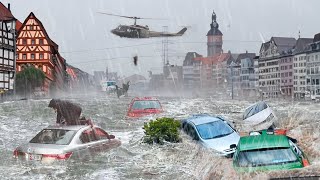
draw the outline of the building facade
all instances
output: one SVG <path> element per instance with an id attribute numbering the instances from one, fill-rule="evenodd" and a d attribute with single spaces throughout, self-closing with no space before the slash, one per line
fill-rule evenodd
<path id="1" fill-rule="evenodd" d="M 201 63 L 200 61 L 196 61 L 195 58 L 203 57 L 201 55 L 195 52 L 188 52 L 183 62 L 182 70 L 183 80 L 183 86 L 185 90 L 191 90 L 195 88 L 200 87 L 200 67 Z"/>
<path id="2" fill-rule="evenodd" d="M 245 95 L 250 95 L 248 89 L 251 89 L 249 85 L 250 85 L 249 80 L 253 81 L 252 75 L 250 74 L 254 73 L 253 60 L 254 56 L 255 58 L 255 53 L 251 53 L 245 52 L 247 53 L 242 53 L 238 54 L 236 58 L 230 59 L 227 61 L 228 73 L 228 78 L 227 76 L 228 82 L 228 88 L 230 92 L 234 95 L 239 96 Z"/>
<path id="3" fill-rule="evenodd" d="M 257 95 L 261 97 L 262 99 L 263 97 L 262 90 L 260 90 L 259 85 L 259 56 L 255 56 L 253 60 L 254 68 L 254 75 L 255 79 L 254 77 L 255 81 L 254 79 L 255 83 L 255 88 L 257 92 Z"/>
<path id="4" fill-rule="evenodd" d="M 291 51 L 282 54 L 280 60 L 279 60 L 280 86 L 280 92 L 282 96 L 287 97 L 293 97 L 293 56 Z"/>
<path id="5" fill-rule="evenodd" d="M 307 50 L 306 63 L 306 82 L 307 84 L 306 89 L 309 93 L 311 99 L 320 99 L 320 33 L 315 35 L 313 41 L 310 45 L 310 47 L 308 51 Z"/>
<path id="6" fill-rule="evenodd" d="M 245 96 L 255 96 L 256 94 L 256 89 L 255 85 L 256 81 L 255 77 L 254 60 L 255 59 L 251 58 L 246 57 L 246 58 L 241 59 L 241 72 L 240 77 L 241 82 L 240 89 L 242 90 L 242 94 Z"/>
<path id="7" fill-rule="evenodd" d="M 293 95 L 295 99 L 305 99 L 306 91 L 306 60 L 307 56 L 306 52 L 309 46 L 313 41 L 313 38 L 299 38 L 297 41 L 296 45 L 293 50 L 294 57 L 293 58 Z"/>
<path id="8" fill-rule="evenodd" d="M 273 37 L 267 42 L 262 44 L 260 50 L 260 54 L 258 63 L 259 67 L 259 90 L 265 97 L 274 98 L 281 96 L 281 85 L 280 66 L 279 62 L 281 62 L 281 56 L 282 52 L 285 52 L 292 49 L 296 43 L 295 38 L 279 37 Z"/>
<path id="9" fill-rule="evenodd" d="M 1 44 L 0 53 L 0 92 L 1 96 L 4 94 L 13 93 L 14 84 L 15 68 L 15 57 L 16 51 L 15 53 L 16 33 L 16 21 L 15 17 L 11 14 L 10 8 L 10 4 L 9 3 L 7 8 L 0 1 L 0 40 Z"/>
<path id="10" fill-rule="evenodd" d="M 67 68 L 66 70 L 68 74 L 69 79 L 68 82 L 69 87 L 67 88 L 72 92 L 78 92 L 89 91 L 92 89 L 93 85 L 93 83 L 91 79 L 89 74 L 85 72 L 80 69 L 75 67 L 68 64 L 67 63 Z"/>
<path id="11" fill-rule="evenodd" d="M 40 89 L 48 94 L 47 95 L 55 92 L 64 91 L 65 86 L 65 82 L 67 78 L 66 65 L 65 59 L 61 57 L 58 50 L 58 46 L 55 42 L 51 40 L 43 25 L 39 19 L 31 12 L 22 25 L 18 32 L 17 37 L 17 54 L 16 69 L 18 73 L 23 70 L 24 66 L 30 64 L 41 70 L 45 73 L 46 77 L 44 84 Z"/>

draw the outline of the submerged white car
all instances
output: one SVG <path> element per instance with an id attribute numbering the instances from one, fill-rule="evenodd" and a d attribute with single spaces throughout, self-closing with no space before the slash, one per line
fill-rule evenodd
<path id="1" fill-rule="evenodd" d="M 235 148 L 232 148 L 231 145 L 237 145 L 240 138 L 239 134 L 236 131 L 226 120 L 221 117 L 217 116 L 212 116 L 205 114 L 200 114 L 198 115 L 194 115 L 187 119 L 182 121 L 182 129 L 190 136 L 195 140 L 202 144 L 205 148 L 213 149 L 216 154 L 228 157 L 232 157 L 233 153 L 235 152 Z"/>
<path id="2" fill-rule="evenodd" d="M 267 129 L 271 126 L 274 126 L 274 122 L 275 122 L 277 118 L 274 113 L 273 111 L 266 102 L 262 101 L 261 101 L 254 104 L 247 108 L 243 114 L 243 122 L 246 126 L 250 126 L 251 128 L 251 130 L 256 130 Z"/>
<path id="3" fill-rule="evenodd" d="M 44 129 L 40 132 L 32 139 L 27 143 L 20 146 L 15 149 L 13 154 L 15 158 L 26 160 L 46 162 L 51 162 L 55 160 L 80 159 L 85 159 L 89 158 L 99 152 L 104 151 L 120 146 L 121 144 L 120 140 L 115 139 L 115 135 L 110 135 L 98 126 L 84 125 L 74 125 L 72 126 L 60 125 L 58 126 L 50 126 Z"/>

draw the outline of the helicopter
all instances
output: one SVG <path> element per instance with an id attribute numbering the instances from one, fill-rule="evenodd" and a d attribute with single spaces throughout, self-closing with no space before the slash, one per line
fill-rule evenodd
<path id="1" fill-rule="evenodd" d="M 159 32 L 155 31 L 151 31 L 148 26 L 137 25 L 137 19 L 156 19 L 154 18 L 144 18 L 132 16 L 125 16 L 107 13 L 99 12 L 98 13 L 107 15 L 121 17 L 125 18 L 134 19 L 134 24 L 132 25 L 120 25 L 116 28 L 111 30 L 111 33 L 121 37 L 132 38 L 142 38 L 161 37 L 168 37 L 181 36 L 186 32 L 187 28 L 185 27 L 178 32 L 177 33 Z M 157 19 L 160 20 L 165 20 L 163 19 Z"/>

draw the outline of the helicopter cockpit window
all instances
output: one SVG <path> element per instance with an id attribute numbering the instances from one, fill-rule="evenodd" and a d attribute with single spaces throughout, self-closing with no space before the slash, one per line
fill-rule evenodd
<path id="1" fill-rule="evenodd" d="M 127 31 L 128 28 L 124 26 L 121 26 L 120 29 L 122 31 Z"/>

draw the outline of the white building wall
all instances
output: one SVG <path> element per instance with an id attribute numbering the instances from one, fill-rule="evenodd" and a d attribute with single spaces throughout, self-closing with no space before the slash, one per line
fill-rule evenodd
<path id="1" fill-rule="evenodd" d="M 298 99 L 303 99 L 305 95 L 306 89 L 306 60 L 307 56 L 304 52 L 304 54 L 299 54 L 294 56 L 293 61 L 293 85 L 294 97 Z"/>

